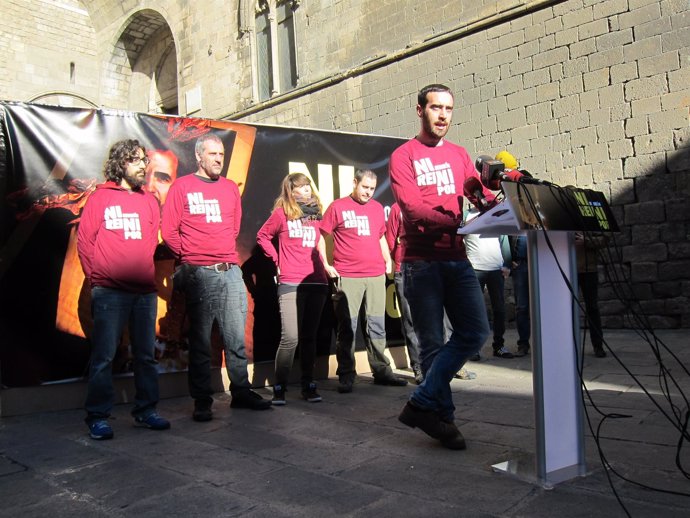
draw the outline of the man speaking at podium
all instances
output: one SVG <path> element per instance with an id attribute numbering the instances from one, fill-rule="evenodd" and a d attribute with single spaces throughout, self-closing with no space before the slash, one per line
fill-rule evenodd
<path id="1" fill-rule="evenodd" d="M 401 422 L 411 427 L 417 427 L 449 449 L 465 449 L 465 440 L 454 423 L 454 407 L 450 385 L 454 375 L 468 358 L 480 350 L 490 333 L 483 296 L 473 269 L 466 256 L 462 238 L 456 232 L 462 221 L 463 186 L 469 178 L 475 186 L 478 178 L 472 160 L 465 149 L 444 139 L 451 124 L 454 100 L 452 92 L 447 86 L 435 84 L 424 87 L 419 93 L 416 109 L 421 125 L 418 135 L 394 151 L 390 161 L 391 188 L 403 215 L 403 228 L 401 237 L 403 252 L 401 269 L 404 281 L 404 294 L 409 303 L 414 327 L 419 341 L 421 365 L 425 380 L 414 392 L 399 416 Z M 444 308 L 452 327 L 451 337 L 444 343 Z M 486 188 L 481 189 L 487 204 L 493 201 L 494 195 Z"/>

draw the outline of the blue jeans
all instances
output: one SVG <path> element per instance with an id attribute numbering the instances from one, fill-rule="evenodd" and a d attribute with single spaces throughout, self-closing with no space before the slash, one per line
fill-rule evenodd
<path id="1" fill-rule="evenodd" d="M 157 293 L 140 294 L 104 287 L 94 287 L 91 291 L 93 327 L 91 335 L 91 348 L 89 378 L 85 407 L 87 414 L 86 422 L 90 422 L 109 417 L 115 399 L 112 378 L 112 363 L 122 336 L 124 327 L 128 324 L 133 362 L 135 389 L 135 406 L 131 413 L 135 416 L 145 416 L 154 410 L 159 398 L 157 364 L 154 355 L 155 328 L 157 308 Z"/>
<path id="2" fill-rule="evenodd" d="M 529 280 L 528 264 L 526 260 L 520 260 L 515 268 L 511 272 L 513 283 L 515 302 L 516 326 L 518 334 L 518 348 L 529 349 L 531 332 L 530 323 Z"/>
<path id="3" fill-rule="evenodd" d="M 475 270 L 482 292 L 486 286 L 490 300 L 492 312 L 492 319 L 493 337 L 492 348 L 496 351 L 500 350 L 504 344 L 505 322 L 504 278 L 501 270 L 494 270 L 490 271 L 480 270 Z"/>
<path id="4" fill-rule="evenodd" d="M 234 264 L 226 271 L 218 271 L 197 266 L 183 265 L 183 279 L 187 312 L 190 320 L 189 335 L 189 357 L 188 378 L 191 397 L 201 403 L 212 403 L 211 366 L 211 339 L 213 323 L 217 321 L 224 348 L 225 361 L 230 384 L 230 389 L 233 394 L 250 389 L 247 367 L 248 363 L 245 350 L 245 327 L 247 312 L 247 297 L 240 267 Z"/>
<path id="5" fill-rule="evenodd" d="M 471 264 L 468 260 L 454 261 L 426 261 L 404 262 L 401 269 L 404 277 L 404 292 L 410 306 L 413 324 L 419 341 L 422 370 L 425 374 L 425 381 L 412 393 L 411 400 L 416 406 L 436 412 L 443 420 L 450 421 L 454 419 L 454 407 L 450 385 L 451 380 L 468 358 L 479 351 L 489 335 L 489 326 L 482 292 Z M 444 309 L 452 329 L 450 337 L 444 344 Z"/>
<path id="6" fill-rule="evenodd" d="M 411 365 L 413 367 L 419 365 L 419 346 L 417 337 L 413 325 L 408 302 L 404 295 L 403 277 L 402 272 L 394 272 L 394 286 L 400 314 L 400 318 L 401 328 Z"/>

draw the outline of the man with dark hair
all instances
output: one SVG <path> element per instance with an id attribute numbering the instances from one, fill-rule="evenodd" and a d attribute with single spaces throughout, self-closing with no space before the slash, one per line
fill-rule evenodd
<path id="1" fill-rule="evenodd" d="M 132 412 L 136 424 L 156 430 L 170 428 L 170 423 L 155 412 L 159 397 L 157 368 L 154 356 L 155 329 L 157 302 L 153 255 L 157 244 L 160 219 L 159 207 L 154 197 L 144 189 L 146 159 L 145 150 L 137 140 L 124 140 L 112 145 L 104 171 L 106 182 L 99 185 L 87 201 L 80 219 L 77 247 L 84 274 L 91 287 L 93 325 L 88 388 L 85 407 L 87 414 L 86 421 L 92 439 L 111 439 L 114 434 L 107 420 L 112 409 L 114 398 L 112 378 L 112 362 L 121 339 L 124 326 L 128 324 L 134 365 L 135 406 Z"/>
<path id="2" fill-rule="evenodd" d="M 418 427 L 449 449 L 465 449 L 465 440 L 454 423 L 454 407 L 450 385 L 451 380 L 468 358 L 478 352 L 489 335 L 489 327 L 482 293 L 474 271 L 466 256 L 462 237 L 456 233 L 462 221 L 462 186 L 466 178 L 477 175 L 472 160 L 465 149 L 444 139 L 451 123 L 454 101 L 452 92 L 445 85 L 429 85 L 419 92 L 416 110 L 420 121 L 420 130 L 417 136 L 394 151 L 390 163 L 391 188 L 403 215 L 403 249 L 402 266 L 404 293 L 409 303 L 413 324 L 418 337 L 424 382 L 418 386 L 399 416 L 399 420 L 410 427 Z M 450 337 L 444 344 L 444 309 L 452 330 Z M 492 201 L 496 197 L 487 189 L 483 189 L 487 200 Z"/>
<path id="3" fill-rule="evenodd" d="M 236 184 L 221 175 L 224 162 L 224 146 L 220 138 L 210 132 L 197 139 L 194 151 L 199 168 L 195 173 L 179 178 L 170 188 L 163 210 L 162 236 L 166 244 L 182 263 L 175 275 L 176 288 L 185 291 L 187 313 L 190 317 L 188 374 L 190 393 L 195 402 L 192 418 L 197 421 L 208 421 L 212 419 L 213 390 L 211 384 L 211 336 L 213 324 L 217 320 L 224 347 L 225 361 L 230 382 L 231 408 L 270 409 L 270 402 L 251 390 L 248 374 L 244 340 L 247 309 L 247 300 L 236 248 L 242 213 L 240 193 Z"/>
<path id="4" fill-rule="evenodd" d="M 362 324 L 368 359 L 376 385 L 406 386 L 407 382 L 393 374 L 390 363 L 385 353 L 386 340 L 385 329 L 385 274 L 392 271 L 392 263 L 385 235 L 385 215 L 381 204 L 372 199 L 377 183 L 376 173 L 369 170 L 356 170 L 353 182 L 353 190 L 350 195 L 334 201 L 325 212 L 320 228 L 321 234 L 333 236 L 333 265 L 337 274 L 338 293 L 334 304 L 337 319 L 336 350 L 338 365 L 337 372 L 339 379 L 338 393 L 351 393 L 356 375 L 355 360 L 355 337 L 360 313 L 363 303 L 365 315 Z"/>

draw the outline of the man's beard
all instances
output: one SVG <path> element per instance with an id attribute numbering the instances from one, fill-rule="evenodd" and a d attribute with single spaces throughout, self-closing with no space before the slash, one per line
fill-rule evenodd
<path id="1" fill-rule="evenodd" d="M 435 137 L 439 139 L 444 138 L 447 133 L 449 128 L 448 124 L 442 128 L 438 128 L 427 118 L 424 122 L 424 128 L 427 134 Z"/>
<path id="2" fill-rule="evenodd" d="M 136 191 L 141 190 L 146 183 L 145 175 L 140 176 L 138 175 L 124 175 L 123 179 L 130 187 L 131 189 Z"/>

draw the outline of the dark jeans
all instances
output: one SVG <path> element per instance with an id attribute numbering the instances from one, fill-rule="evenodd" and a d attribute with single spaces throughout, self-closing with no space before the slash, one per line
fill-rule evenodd
<path id="1" fill-rule="evenodd" d="M 189 336 L 189 357 L 188 378 L 191 397 L 202 403 L 211 403 L 213 391 L 211 384 L 211 338 L 213 323 L 217 321 L 224 348 L 225 363 L 230 383 L 230 389 L 233 394 L 250 389 L 244 340 L 247 309 L 247 300 L 245 287 L 239 266 L 233 264 L 228 271 L 221 271 L 188 265 L 183 265 L 186 306 L 190 321 Z"/>
<path id="2" fill-rule="evenodd" d="M 157 306 L 157 293 L 139 294 L 104 287 L 94 287 L 91 294 L 92 302 L 93 331 L 90 338 L 91 348 L 89 378 L 85 407 L 87 414 L 87 423 L 110 416 L 114 400 L 114 391 L 112 379 L 112 363 L 122 336 L 124 327 L 128 324 L 133 362 L 135 389 L 135 406 L 131 413 L 135 416 L 145 416 L 154 410 L 159 399 L 158 374 L 154 353 L 155 329 Z"/>
<path id="3" fill-rule="evenodd" d="M 292 286 L 282 285 L 278 288 L 281 322 L 281 338 L 275 360 L 275 383 L 283 386 L 287 384 L 298 344 L 300 349 L 301 381 L 303 387 L 313 381 L 313 376 L 316 353 L 317 335 L 321 317 L 329 291 L 328 285 L 306 285 Z"/>
<path id="4" fill-rule="evenodd" d="M 404 295 L 403 277 L 402 272 L 394 272 L 394 282 L 396 297 L 400 314 L 400 319 L 401 327 L 411 365 L 416 366 L 420 364 L 419 351 L 419 343 L 412 324 L 412 319 L 408 302 Z"/>
<path id="5" fill-rule="evenodd" d="M 493 318 L 493 341 L 492 346 L 495 351 L 499 350 L 504 346 L 505 320 L 504 281 L 502 270 L 484 271 L 486 270 L 475 270 L 482 291 L 486 288 L 488 292 L 490 300 Z"/>
<path id="6" fill-rule="evenodd" d="M 489 334 L 487 315 L 482 293 L 472 266 L 468 260 L 455 261 L 426 261 L 404 262 L 401 268 L 404 278 L 404 292 L 410 306 L 413 324 L 419 340 L 422 370 L 425 374 L 425 381 L 416 388 L 410 399 L 419 407 L 437 412 L 441 418 L 450 422 L 454 419 L 454 407 L 450 385 L 451 380 L 468 358 L 480 350 Z M 449 340 L 444 341 L 444 309 L 452 329 Z"/>
<path id="7" fill-rule="evenodd" d="M 511 275 L 513 282 L 515 301 L 516 325 L 518 336 L 518 348 L 529 348 L 531 332 L 530 323 L 529 279 L 528 264 L 526 260 L 520 260 L 517 266 L 512 270 Z"/>
<path id="8" fill-rule="evenodd" d="M 603 334 L 601 326 L 601 318 L 598 303 L 598 272 L 580 272 L 578 275 L 578 283 L 583 296 L 586 313 L 586 320 L 590 333 L 591 343 L 595 349 L 603 347 Z"/>

